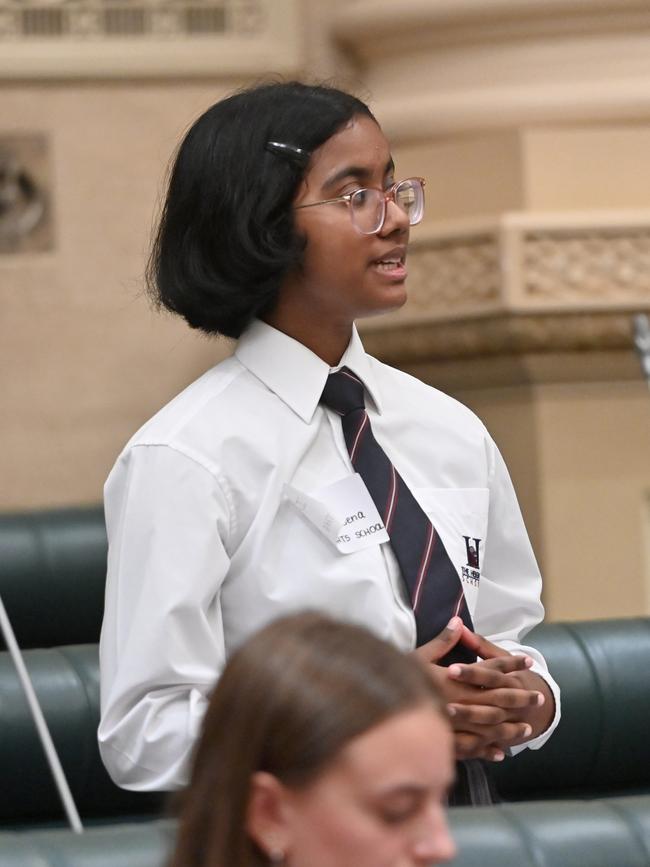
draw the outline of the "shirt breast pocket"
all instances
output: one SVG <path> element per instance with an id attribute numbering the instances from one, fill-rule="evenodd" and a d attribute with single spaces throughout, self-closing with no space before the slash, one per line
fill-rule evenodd
<path id="1" fill-rule="evenodd" d="M 470 613 L 474 615 L 480 587 L 482 565 L 486 548 L 489 501 L 489 490 L 485 488 L 468 488 L 458 489 L 436 488 L 420 488 L 413 490 L 414 496 L 431 521 L 444 545 L 461 581 Z"/>

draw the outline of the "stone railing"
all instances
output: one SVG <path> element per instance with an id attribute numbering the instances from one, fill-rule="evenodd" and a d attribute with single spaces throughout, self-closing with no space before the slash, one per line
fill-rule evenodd
<path id="1" fill-rule="evenodd" d="M 650 310 L 650 210 L 609 212 L 509 213 L 488 221 L 467 221 L 416 228 L 409 253 L 409 301 L 401 311 L 363 323 L 364 340 L 369 351 L 394 364 L 405 366 L 432 361 L 516 355 L 630 350 L 632 346 L 631 317 L 634 312 Z"/>

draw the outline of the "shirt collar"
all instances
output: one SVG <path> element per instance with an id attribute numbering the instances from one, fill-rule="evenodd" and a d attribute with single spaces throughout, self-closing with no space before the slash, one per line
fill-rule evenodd
<path id="1" fill-rule="evenodd" d="M 363 382 L 377 410 L 381 414 L 379 391 L 369 357 L 365 352 L 357 330 L 354 326 L 351 340 L 339 364 L 333 369 L 301 343 L 260 320 L 254 320 L 240 337 L 234 353 L 238 360 L 306 422 L 310 423 L 318 404 L 329 373 L 345 366 L 355 373 Z"/>

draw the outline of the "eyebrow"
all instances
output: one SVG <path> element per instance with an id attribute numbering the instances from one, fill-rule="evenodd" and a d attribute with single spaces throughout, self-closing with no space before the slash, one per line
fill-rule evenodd
<path id="1" fill-rule="evenodd" d="M 389 798 L 393 796 L 401 796 L 405 795 L 414 796 L 419 796 L 426 792 L 430 789 L 425 785 L 406 783 L 402 783 L 376 792 L 376 795 L 381 798 Z M 455 777 L 440 788 L 446 797 L 449 794 L 455 784 L 456 780 Z"/>
<path id="2" fill-rule="evenodd" d="M 376 795 L 381 798 L 387 798 L 403 796 L 419 796 L 427 792 L 427 787 L 414 784 L 410 784 L 401 784 L 378 791 Z"/>
<path id="3" fill-rule="evenodd" d="M 327 189 L 333 187 L 345 178 L 349 177 L 362 180 L 369 178 L 374 171 L 366 167 L 352 165 L 344 168 L 335 173 L 334 175 L 327 179 L 323 185 L 323 189 Z M 384 175 L 394 171 L 395 165 L 392 156 L 387 163 L 384 170 Z"/>

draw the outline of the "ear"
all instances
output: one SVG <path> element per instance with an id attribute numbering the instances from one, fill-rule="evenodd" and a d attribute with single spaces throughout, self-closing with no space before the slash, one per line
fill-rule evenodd
<path id="1" fill-rule="evenodd" d="M 246 813 L 246 831 L 259 848 L 268 855 L 271 861 L 283 860 L 291 843 L 287 790 L 276 777 L 266 772 L 258 771 L 253 774 L 251 781 L 249 800 Z"/>

